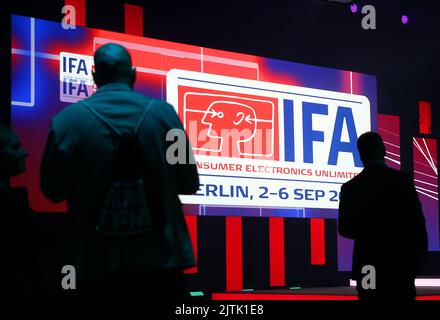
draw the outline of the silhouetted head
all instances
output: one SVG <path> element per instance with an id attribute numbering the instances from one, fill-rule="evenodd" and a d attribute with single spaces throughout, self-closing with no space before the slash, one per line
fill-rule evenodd
<path id="1" fill-rule="evenodd" d="M 3 124 L 0 124 L 0 180 L 5 180 L 17 175 L 25 171 L 25 164 L 24 160 L 29 154 L 22 148 L 19 140 L 17 136 L 11 131 L 9 127 Z"/>
<path id="2" fill-rule="evenodd" d="M 362 161 L 364 166 L 372 162 L 384 161 L 384 158 L 386 153 L 386 149 L 384 145 L 383 141 L 381 137 L 378 133 L 370 131 L 372 132 L 367 132 L 363 134 L 358 138 L 357 145 L 358 150 Z"/>
<path id="3" fill-rule="evenodd" d="M 100 47 L 94 54 L 94 63 L 95 69 L 93 73 L 93 77 L 96 85 L 100 87 L 106 84 L 113 83 L 123 83 L 129 85 L 132 89 L 135 82 L 136 74 L 136 69 L 132 67 L 132 62 L 130 54 L 123 46 L 113 43 L 109 43 Z"/>

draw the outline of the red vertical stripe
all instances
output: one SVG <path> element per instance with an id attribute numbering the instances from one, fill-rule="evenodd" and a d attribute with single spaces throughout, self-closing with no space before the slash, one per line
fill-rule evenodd
<path id="1" fill-rule="evenodd" d="M 351 78 L 352 92 L 354 94 L 361 94 L 362 92 L 362 76 L 360 73 L 352 72 Z"/>
<path id="2" fill-rule="evenodd" d="M 242 239 L 242 217 L 226 217 L 226 291 L 241 291 L 243 288 L 243 262 Z"/>
<path id="3" fill-rule="evenodd" d="M 74 7 L 75 7 L 75 11 L 76 15 L 75 20 L 75 24 L 78 26 L 86 26 L 86 0 L 65 0 L 65 5 L 70 5 Z"/>
<path id="4" fill-rule="evenodd" d="M 192 244 L 196 262 L 196 266 L 185 270 L 186 275 L 187 274 L 194 274 L 198 272 L 197 265 L 197 216 L 193 215 L 185 215 L 186 222 L 188 227 Z"/>
<path id="5" fill-rule="evenodd" d="M 284 218 L 277 217 L 269 218 L 269 238 L 270 272 L 270 286 L 285 286 L 285 262 L 284 239 Z"/>
<path id="6" fill-rule="evenodd" d="M 341 82 L 341 86 L 342 92 L 351 93 L 351 86 L 352 86 L 351 82 L 350 71 L 341 71 L 341 78 L 342 76 Z"/>
<path id="7" fill-rule="evenodd" d="M 325 265 L 325 228 L 324 219 L 310 219 L 310 223 L 311 227 L 310 231 L 311 233 L 311 265 Z"/>
<path id="8" fill-rule="evenodd" d="M 124 21 L 125 29 L 125 33 L 134 35 L 143 36 L 143 7 L 135 5 L 125 3 L 124 6 L 124 10 L 125 14 L 124 15 L 125 19 Z"/>
<path id="9" fill-rule="evenodd" d="M 431 134 L 431 103 L 426 101 L 420 101 L 419 104 L 419 133 L 422 134 Z"/>

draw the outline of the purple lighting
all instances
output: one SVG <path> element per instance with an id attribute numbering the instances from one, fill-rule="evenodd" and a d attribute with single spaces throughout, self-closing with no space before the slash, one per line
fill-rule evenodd
<path id="1" fill-rule="evenodd" d="M 357 5 L 355 4 L 353 4 L 350 6 L 351 10 L 352 13 L 356 13 L 358 9 Z"/>
<path id="2" fill-rule="evenodd" d="M 408 16 L 404 15 L 403 14 L 401 21 L 402 19 L 402 23 L 404 24 L 407 24 L 408 22 Z"/>

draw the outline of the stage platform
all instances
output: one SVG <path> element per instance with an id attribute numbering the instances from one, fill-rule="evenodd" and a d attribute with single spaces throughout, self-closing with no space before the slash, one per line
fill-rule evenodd
<path id="1" fill-rule="evenodd" d="M 260 290 L 250 291 L 212 293 L 212 300 L 295 300 L 299 301 L 312 300 L 326 300 L 330 301 L 347 300 L 357 300 L 357 293 L 355 287 L 345 286 L 347 287 L 325 287 L 305 288 L 283 289 Z M 417 287 L 417 300 L 440 300 L 440 287 Z"/>

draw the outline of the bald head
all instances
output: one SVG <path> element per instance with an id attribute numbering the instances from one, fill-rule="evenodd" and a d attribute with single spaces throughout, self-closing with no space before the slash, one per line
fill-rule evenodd
<path id="1" fill-rule="evenodd" d="M 124 83 L 132 87 L 135 81 L 135 68 L 133 68 L 130 54 L 123 46 L 112 43 L 108 43 L 99 48 L 94 55 L 94 60 L 95 70 L 93 74 L 94 80 L 98 87 L 102 86 L 106 84 L 118 82 L 119 83 Z"/>
<path id="2" fill-rule="evenodd" d="M 363 134 L 358 138 L 357 145 L 360 157 L 364 165 L 365 165 L 371 162 L 384 161 L 385 153 L 386 155 L 386 150 L 385 146 L 381 137 L 378 133 L 371 131 L 372 132 L 367 132 Z"/>

